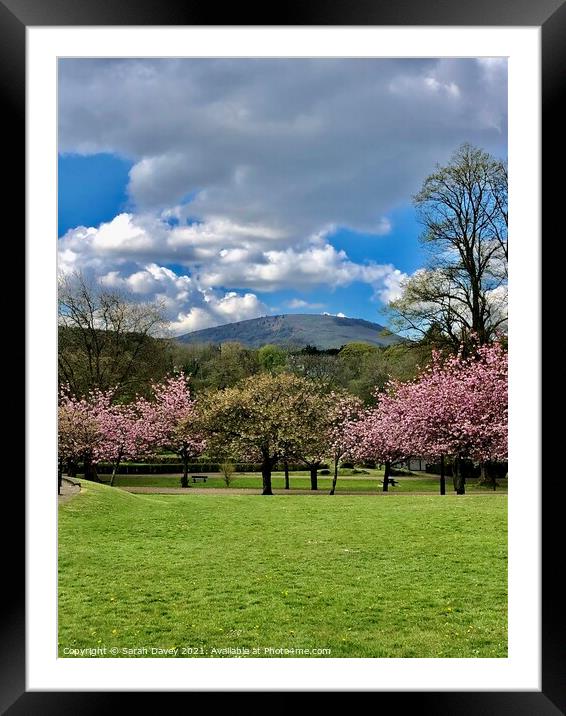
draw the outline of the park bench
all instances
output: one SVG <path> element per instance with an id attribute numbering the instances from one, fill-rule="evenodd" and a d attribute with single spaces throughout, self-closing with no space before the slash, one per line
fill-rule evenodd
<path id="1" fill-rule="evenodd" d="M 192 482 L 195 483 L 200 480 L 201 481 L 206 482 L 207 480 L 207 476 L 205 475 L 192 475 Z"/>
<path id="2" fill-rule="evenodd" d="M 399 481 L 392 478 L 388 478 L 388 484 L 394 487 L 399 485 Z M 382 486 L 383 485 L 383 481 L 381 481 Z"/>

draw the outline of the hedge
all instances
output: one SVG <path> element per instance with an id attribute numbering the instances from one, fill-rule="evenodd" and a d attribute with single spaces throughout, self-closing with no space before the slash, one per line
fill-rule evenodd
<path id="1" fill-rule="evenodd" d="M 475 479 L 479 478 L 481 473 L 480 465 L 470 460 L 461 460 L 461 469 L 464 476 L 468 479 L 470 478 Z M 507 462 L 491 462 L 489 466 L 490 471 L 496 479 L 504 479 L 507 473 Z M 426 463 L 426 472 L 430 474 L 440 474 L 440 463 Z M 445 475 L 450 478 L 453 475 L 452 462 L 447 460 L 445 464 Z"/>
<path id="2" fill-rule="evenodd" d="M 121 463 L 116 474 L 173 474 L 182 473 L 184 467 L 177 458 L 175 462 L 163 462 L 139 463 L 127 462 Z M 215 462 L 193 462 L 188 465 L 189 472 L 193 473 L 208 472 L 221 472 L 220 464 Z M 236 472 L 261 472 L 261 464 L 257 463 L 234 463 Z M 99 463 L 96 471 L 100 474 L 111 474 L 114 467 L 112 463 Z M 289 464 L 289 470 L 294 472 L 299 471 L 303 471 L 307 469 L 304 465 L 294 464 Z M 276 465 L 274 470 L 283 471 L 283 465 Z M 327 464 L 322 464 L 321 468 L 327 468 Z"/>

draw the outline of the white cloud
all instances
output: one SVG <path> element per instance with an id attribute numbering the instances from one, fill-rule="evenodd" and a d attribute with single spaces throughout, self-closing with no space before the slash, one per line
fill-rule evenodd
<path id="1" fill-rule="evenodd" d="M 390 212 L 407 203 L 436 162 L 444 162 L 462 141 L 473 142 L 497 154 L 505 153 L 506 121 L 506 62 L 496 58 L 458 59 L 252 59 L 66 59 L 59 62 L 59 145 L 62 152 L 113 152 L 133 160 L 128 189 L 132 209 L 97 227 L 76 227 L 60 239 L 59 267 L 64 273 L 80 268 L 142 298 L 163 300 L 177 332 L 260 315 L 269 311 L 254 292 L 271 292 L 285 288 L 344 287 L 360 281 L 371 286 L 376 300 L 387 301 L 398 296 L 404 275 L 387 261 L 358 263 L 332 245 L 332 234 L 342 228 L 376 235 L 377 256 L 380 236 L 392 232 Z M 306 302 L 297 308 L 321 308 Z"/>
<path id="2" fill-rule="evenodd" d="M 60 240 L 60 270 L 64 272 L 80 268 L 95 271 L 107 284 L 112 283 L 138 295 L 157 294 L 165 279 L 183 292 L 191 280 L 204 289 L 236 287 L 253 291 L 271 292 L 290 287 L 306 290 L 321 286 L 329 288 L 347 286 L 355 282 L 367 283 L 373 287 L 377 295 L 387 297 L 401 275 L 392 264 L 362 263 L 351 262 L 344 250 L 338 250 L 329 243 L 322 232 L 289 248 L 269 248 L 276 238 L 268 234 L 267 239 L 257 226 L 234 225 L 227 221 L 214 221 L 183 227 L 170 225 L 156 217 L 121 214 L 112 221 L 101 225 L 98 229 L 81 227 L 70 231 Z M 164 262 L 185 267 L 190 276 L 178 276 L 170 269 L 163 267 Z"/>
<path id="3" fill-rule="evenodd" d="M 378 233 L 386 230 L 389 211 L 414 193 L 435 162 L 445 160 L 464 139 L 498 153 L 505 147 L 498 129 L 506 125 L 506 71 L 495 60 L 451 59 L 140 59 L 134 60 L 68 59 L 60 61 L 60 150 L 66 152 L 114 152 L 134 160 L 128 192 L 139 211 L 158 210 L 188 203 L 191 214 L 208 223 L 215 219 L 249 227 L 256 224 L 265 239 L 267 229 L 295 240 L 310 236 L 329 224 Z"/>
<path id="4" fill-rule="evenodd" d="M 293 309 L 299 309 L 303 308 L 308 309 L 317 309 L 322 308 L 324 304 L 315 302 L 309 302 L 305 300 L 296 298 L 290 300 L 286 302 L 286 306 Z"/>
<path id="5" fill-rule="evenodd" d="M 117 271 L 110 271 L 99 279 L 104 286 L 123 290 L 136 296 L 141 300 L 150 300 L 159 302 L 164 308 L 170 321 L 170 329 L 173 335 L 179 335 L 194 330 L 266 315 L 270 310 L 252 293 L 240 294 L 234 291 L 223 292 L 201 287 L 197 281 L 186 275 L 179 276 L 168 268 L 154 264 L 149 264 L 141 269 L 129 274 L 122 275 Z"/>
<path id="6" fill-rule="evenodd" d="M 407 275 L 397 269 L 390 272 L 384 277 L 380 288 L 378 288 L 376 292 L 379 299 L 384 303 L 388 303 L 401 297 L 403 290 L 403 282 L 407 279 Z"/>
<path id="7" fill-rule="evenodd" d="M 206 306 L 193 306 L 186 312 L 180 311 L 176 318 L 171 324 L 171 330 L 176 335 L 213 326 L 254 318 L 268 314 L 269 310 L 254 294 L 248 293 L 240 295 L 235 292 L 229 292 L 219 298 L 209 293 L 205 295 Z"/>
<path id="8" fill-rule="evenodd" d="M 308 289 L 316 286 L 343 287 L 358 281 L 377 287 L 382 286 L 391 274 L 400 273 L 390 264 L 359 264 L 351 261 L 344 250 L 337 250 L 329 243 L 322 245 L 307 245 L 303 248 L 265 251 L 255 262 L 237 262 L 227 261 L 225 256 L 218 256 L 217 260 L 203 268 L 200 277 L 205 285 L 240 285 L 267 292 L 290 287 Z"/>

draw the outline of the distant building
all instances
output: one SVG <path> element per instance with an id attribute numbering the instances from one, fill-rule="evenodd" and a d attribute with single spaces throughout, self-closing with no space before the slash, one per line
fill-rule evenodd
<path id="1" fill-rule="evenodd" d="M 426 471 L 426 461 L 424 458 L 420 458 L 416 457 L 417 458 L 411 458 L 406 461 L 407 467 L 410 471 Z"/>

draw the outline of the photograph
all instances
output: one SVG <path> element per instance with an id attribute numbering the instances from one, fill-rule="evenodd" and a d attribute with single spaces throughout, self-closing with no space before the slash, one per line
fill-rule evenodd
<path id="1" fill-rule="evenodd" d="M 337 57 L 58 56 L 57 61 L 57 317 L 45 316 L 47 329 L 57 336 L 57 656 L 61 659 L 508 659 L 508 56 Z"/>

